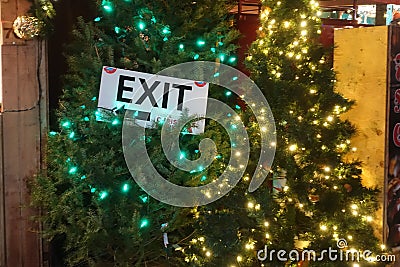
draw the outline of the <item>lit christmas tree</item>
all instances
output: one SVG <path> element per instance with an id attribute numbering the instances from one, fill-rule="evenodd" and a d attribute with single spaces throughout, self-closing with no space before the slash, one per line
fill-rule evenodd
<path id="1" fill-rule="evenodd" d="M 361 180 L 361 162 L 349 160 L 348 153 L 355 149 L 350 142 L 355 130 L 350 122 L 341 119 L 341 115 L 352 106 L 352 102 L 335 92 L 335 75 L 332 69 L 332 50 L 322 46 L 319 41 L 321 30 L 320 12 L 317 1 L 289 0 L 264 0 L 262 6 L 258 38 L 251 47 L 247 61 L 252 77 L 263 92 L 271 107 L 275 120 L 277 131 L 276 153 L 273 167 L 270 171 L 269 181 L 253 193 L 245 193 L 250 179 L 246 175 L 243 181 L 223 199 L 207 206 L 194 209 L 197 218 L 196 231 L 187 246 L 185 260 L 192 266 L 351 266 L 378 266 L 378 262 L 371 262 L 374 256 L 384 251 L 375 235 L 372 224 L 378 206 L 377 197 L 378 190 L 364 187 Z M 250 111 L 242 114 L 242 120 L 246 121 L 252 141 L 257 142 L 257 126 L 253 125 Z M 352 253 L 368 250 L 372 252 L 368 259 L 360 258 L 360 262 L 351 257 Z M 255 144 L 248 170 L 254 170 L 258 148 Z M 321 251 L 333 249 L 332 258 Z M 308 253 L 315 250 L 315 258 L 308 259 Z M 285 250 L 286 254 L 277 256 L 278 250 Z M 298 253 L 289 254 L 294 249 Z"/>
<path id="2" fill-rule="evenodd" d="M 372 223 L 377 206 L 377 190 L 364 187 L 360 178 L 361 170 L 359 162 L 346 160 L 352 156 L 345 156 L 355 149 L 350 142 L 355 130 L 350 122 L 341 119 L 341 114 L 351 107 L 352 102 L 335 92 L 335 75 L 332 68 L 332 49 L 324 48 L 319 42 L 321 31 L 320 12 L 317 1 L 268 1 L 264 1 L 260 17 L 261 23 L 258 38 L 253 45 L 248 58 L 249 67 L 257 84 L 261 87 L 271 106 L 275 119 L 277 130 L 277 148 L 272 177 L 284 176 L 286 183 L 275 199 L 280 205 L 277 213 L 263 214 L 270 225 L 264 230 L 267 237 L 265 241 L 272 249 L 289 248 L 322 250 L 331 247 L 340 251 L 337 244 L 340 239 L 346 239 L 347 245 L 341 251 L 358 250 L 370 250 L 376 253 L 382 252 L 378 240 L 374 237 Z M 325 262 L 310 262 L 309 266 L 358 266 L 351 262 L 331 262 L 325 257 Z M 364 261 L 359 265 L 366 266 L 370 264 Z"/>
<path id="3" fill-rule="evenodd" d="M 150 73 L 155 73 L 162 69 L 178 63 L 197 60 L 219 61 L 234 65 L 236 60 L 234 42 L 238 36 L 229 19 L 229 11 L 232 7 L 226 0 L 188 1 L 138 1 L 122 0 L 108 1 L 99 1 L 99 16 L 89 23 L 80 20 L 74 33 L 74 42 L 69 45 L 68 54 L 69 71 L 65 80 L 64 92 L 58 111 L 59 127 L 50 133 L 48 139 L 47 168 L 36 180 L 32 187 L 33 202 L 46 211 L 43 217 L 45 237 L 62 247 L 63 266 L 175 266 L 184 260 L 174 249 L 193 232 L 191 225 L 195 219 L 187 209 L 181 209 L 158 202 L 147 195 L 133 180 L 125 163 L 121 139 L 122 135 L 123 109 L 99 113 L 97 106 L 102 65 Z M 153 162 L 160 172 L 171 181 L 178 184 L 193 183 L 200 180 L 203 184 L 207 177 L 197 173 L 189 174 L 165 164 L 166 160 L 162 155 L 158 129 L 149 130 L 146 141 Z M 181 137 L 185 140 L 182 149 L 188 153 L 182 157 L 195 158 L 198 151 L 198 137 L 189 135 Z M 226 99 L 225 91 L 210 88 L 211 93 Z M 227 145 L 222 137 L 217 144 L 221 150 Z M 213 131 L 211 126 L 208 136 L 216 135 L 217 129 Z M 221 167 L 215 166 L 214 176 Z"/>

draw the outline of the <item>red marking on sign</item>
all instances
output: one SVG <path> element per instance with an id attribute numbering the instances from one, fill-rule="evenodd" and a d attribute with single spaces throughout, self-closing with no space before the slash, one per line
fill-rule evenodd
<path id="1" fill-rule="evenodd" d="M 199 87 L 203 87 L 207 85 L 207 83 L 205 82 L 195 82 L 195 85 Z"/>
<path id="2" fill-rule="evenodd" d="M 109 74 L 114 74 L 117 70 L 117 68 L 108 67 L 104 67 L 104 71 Z"/>

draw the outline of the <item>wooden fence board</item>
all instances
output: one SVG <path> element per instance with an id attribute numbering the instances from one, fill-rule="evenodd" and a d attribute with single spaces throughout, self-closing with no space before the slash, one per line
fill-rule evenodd
<path id="1" fill-rule="evenodd" d="M 42 142 L 47 126 L 47 79 L 46 44 L 37 40 L 23 41 L 16 42 L 4 40 L 4 36 L 0 36 L 3 43 L 1 47 L 0 65 L 1 101 L 3 111 L 0 115 L 0 259 L 0 267 L 32 267 L 43 266 L 41 243 L 39 235 L 39 225 L 30 219 L 39 213 L 29 207 L 29 191 L 27 185 L 27 180 L 32 178 L 41 165 Z M 29 0 L 8 0 L 7 2 L 1 1 L 0 10 L 2 22 L 11 22 L 19 15 L 25 15 L 30 5 Z M 39 88 L 39 78 L 40 82 L 42 88 Z"/>

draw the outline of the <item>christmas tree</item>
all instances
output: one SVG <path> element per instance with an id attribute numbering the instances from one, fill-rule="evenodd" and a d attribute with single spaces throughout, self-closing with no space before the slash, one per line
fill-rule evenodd
<path id="1" fill-rule="evenodd" d="M 175 251 L 193 232 L 191 225 L 195 219 L 190 209 L 177 208 L 157 201 L 145 193 L 133 180 L 125 163 L 121 140 L 124 110 L 101 111 L 97 109 L 101 73 L 104 66 L 150 73 L 155 73 L 167 67 L 178 63 L 196 60 L 218 61 L 234 65 L 236 60 L 234 43 L 238 36 L 229 17 L 230 3 L 224 0 L 211 1 L 157 1 L 103 0 L 98 3 L 98 17 L 88 23 L 80 19 L 73 33 L 74 41 L 68 47 L 67 56 L 69 70 L 65 77 L 63 93 L 57 113 L 59 125 L 48 135 L 47 167 L 37 178 L 32 186 L 33 203 L 45 211 L 42 217 L 45 237 L 62 248 L 62 266 L 167 266 L 184 264 L 182 255 Z M 195 173 L 189 174 L 172 167 L 161 153 L 160 129 L 156 127 L 147 131 L 146 141 L 153 163 L 162 174 L 176 184 L 186 184 L 205 183 L 204 174 Z M 181 157 L 196 158 L 199 136 L 182 135 L 183 143 L 182 150 L 188 153 Z M 209 89 L 216 97 L 227 98 L 226 92 L 216 87 Z M 227 146 L 222 135 L 217 144 L 220 150 Z M 219 126 L 211 126 L 207 136 L 215 135 Z M 220 167 L 214 166 L 214 175 L 217 175 Z"/>
<path id="2" fill-rule="evenodd" d="M 353 103 L 335 91 L 335 74 L 332 68 L 332 48 L 323 47 L 319 40 L 321 32 L 320 12 L 317 1 L 287 0 L 278 1 L 264 0 L 262 4 L 258 37 L 250 49 L 247 64 L 253 79 L 261 89 L 270 105 L 275 119 L 277 138 L 275 159 L 266 183 L 253 193 L 246 192 L 250 180 L 247 175 L 225 198 L 209 205 L 194 209 L 198 218 L 193 237 L 187 245 L 185 260 L 192 266 L 377 266 L 374 255 L 381 253 L 383 248 L 375 236 L 372 224 L 378 205 L 377 199 L 378 189 L 363 186 L 361 178 L 361 163 L 350 156 L 354 149 L 350 140 L 357 130 L 349 121 L 341 119 L 341 114 L 350 109 Z M 256 144 L 259 128 L 252 123 L 253 114 L 247 111 L 240 115 L 246 123 L 251 138 Z M 257 144 L 252 147 L 252 154 L 248 171 L 255 170 Z M 367 250 L 372 251 L 359 261 L 350 254 Z M 336 250 L 331 257 L 325 254 L 329 249 Z M 284 250 L 286 254 L 277 255 L 278 250 Z M 315 251 L 314 259 L 311 251 Z"/>
<path id="3" fill-rule="evenodd" d="M 335 91 L 335 76 L 332 66 L 332 48 L 323 47 L 319 41 L 321 30 L 320 9 L 317 1 L 264 1 L 260 17 L 261 23 L 257 39 L 253 45 L 248 58 L 249 67 L 257 84 L 261 87 L 271 106 L 275 119 L 277 130 L 277 151 L 274 163 L 273 178 L 283 176 L 286 183 L 275 197 L 280 206 L 276 214 L 264 214 L 269 223 L 267 238 L 267 245 L 277 249 L 281 247 L 303 249 L 312 248 L 321 250 L 330 247 L 346 252 L 350 250 L 370 250 L 378 254 L 381 248 L 378 241 L 374 236 L 371 223 L 377 207 L 377 190 L 364 187 L 361 180 L 361 163 L 350 158 L 349 153 L 357 148 L 352 146 L 351 139 L 356 130 L 349 121 L 341 119 L 341 115 L 352 107 L 353 102 L 343 97 Z M 352 262 L 330 262 L 325 258 L 325 262 L 310 263 L 310 266 L 353 266 Z M 364 262 L 362 266 L 369 265 Z"/>

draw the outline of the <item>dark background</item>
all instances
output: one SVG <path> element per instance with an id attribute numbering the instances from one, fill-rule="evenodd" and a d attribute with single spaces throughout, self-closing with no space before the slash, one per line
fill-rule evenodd
<path id="1" fill-rule="evenodd" d="M 59 99 L 62 93 L 62 88 L 63 76 L 67 73 L 68 67 L 64 55 L 65 51 L 65 47 L 72 39 L 72 30 L 77 20 L 77 17 L 82 16 L 86 21 L 94 19 L 96 12 L 96 8 L 94 1 L 82 0 L 73 0 L 63 1 L 59 0 L 52 3 L 56 10 L 56 15 L 54 23 L 54 32 L 49 36 L 48 43 L 48 55 L 49 99 L 50 129 L 57 129 L 58 125 L 55 112 L 58 107 Z M 50 267 L 63 267 L 66 265 L 63 261 L 63 237 L 60 237 L 52 241 L 49 245 L 49 250 L 46 258 L 48 260 Z"/>
<path id="2" fill-rule="evenodd" d="M 55 115 L 55 111 L 58 106 L 58 102 L 62 92 L 62 84 L 63 76 L 68 69 L 64 55 L 65 51 L 65 45 L 71 41 L 72 37 L 72 30 L 77 20 L 77 17 L 82 16 L 86 21 L 94 19 L 96 15 L 96 8 L 95 1 L 81 0 L 73 0 L 63 1 L 59 0 L 52 2 L 56 10 L 56 14 L 54 24 L 54 32 L 49 36 L 48 45 L 49 91 L 50 126 L 52 128 L 57 128 L 57 123 Z"/>

